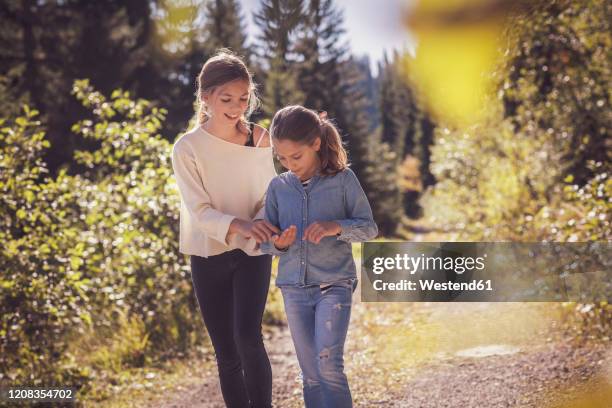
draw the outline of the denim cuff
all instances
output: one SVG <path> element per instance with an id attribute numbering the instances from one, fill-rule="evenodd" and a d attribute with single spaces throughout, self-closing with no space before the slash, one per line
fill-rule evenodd
<path id="1" fill-rule="evenodd" d="M 348 242 L 352 242 L 358 240 L 358 238 L 355 234 L 355 229 L 350 220 L 335 220 L 341 227 L 341 232 L 336 239 Z"/>
<path id="2" fill-rule="evenodd" d="M 270 241 L 267 241 L 260 244 L 260 250 L 264 253 L 272 255 L 280 256 L 287 253 L 288 252 L 288 248 L 284 249 L 285 250 L 280 250 L 275 247 L 274 243 Z"/>
<path id="3" fill-rule="evenodd" d="M 357 219 L 346 219 L 344 220 L 335 220 L 341 227 L 341 233 L 336 239 L 349 242 L 363 242 L 375 238 L 377 231 L 377 225 L 372 221 Z"/>

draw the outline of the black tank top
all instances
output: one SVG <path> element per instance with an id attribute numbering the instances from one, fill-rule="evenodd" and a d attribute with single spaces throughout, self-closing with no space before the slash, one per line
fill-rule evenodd
<path id="1" fill-rule="evenodd" d="M 248 138 L 245 144 L 245 146 L 248 146 L 255 147 L 253 138 L 254 130 L 254 124 L 253 122 L 249 122 L 249 129 Z"/>

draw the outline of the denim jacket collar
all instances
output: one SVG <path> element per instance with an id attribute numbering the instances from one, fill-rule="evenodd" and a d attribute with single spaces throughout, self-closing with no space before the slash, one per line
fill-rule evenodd
<path id="1" fill-rule="evenodd" d="M 305 192 L 309 192 L 320 179 L 322 177 L 319 169 L 313 175 L 305 190 L 300 179 L 299 180 L 299 176 L 290 170 L 288 170 L 288 174 L 292 184 L 296 188 L 297 188 L 300 193 Z"/>

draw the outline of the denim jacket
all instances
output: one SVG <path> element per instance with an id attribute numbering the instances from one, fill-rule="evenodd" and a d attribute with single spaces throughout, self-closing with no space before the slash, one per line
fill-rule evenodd
<path id="1" fill-rule="evenodd" d="M 280 174 L 271 181 L 267 192 L 265 206 L 265 219 L 282 230 L 292 225 L 297 227 L 296 239 L 290 247 L 283 251 L 278 250 L 270 240 L 261 244 L 262 252 L 280 256 L 276 286 L 305 286 L 335 282 L 356 277 L 356 269 L 352 254 L 351 242 L 365 241 L 374 238 L 378 232 L 368 200 L 354 172 L 348 168 L 332 176 L 314 175 L 309 184 L 304 188 L 298 177 L 291 171 Z M 302 239 L 303 233 L 309 225 L 317 221 L 334 221 L 340 224 L 341 232 L 338 236 L 322 238 L 318 245 Z"/>

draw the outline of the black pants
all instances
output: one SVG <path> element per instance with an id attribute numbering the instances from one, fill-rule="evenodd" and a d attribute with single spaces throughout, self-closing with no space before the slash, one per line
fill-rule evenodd
<path id="1" fill-rule="evenodd" d="M 215 351 L 223 397 L 228 408 L 263 407 L 271 407 L 272 376 L 270 363 L 264 345 L 261 330 L 261 325 L 270 281 L 272 256 L 268 255 L 250 256 L 238 249 L 207 258 L 191 255 L 192 279 L 199 307 Z"/>

